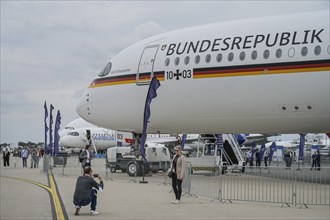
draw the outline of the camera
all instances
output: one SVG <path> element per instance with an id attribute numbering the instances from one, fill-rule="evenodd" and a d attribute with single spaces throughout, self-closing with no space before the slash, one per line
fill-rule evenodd
<path id="1" fill-rule="evenodd" d="M 99 174 L 93 174 L 94 179 L 95 178 L 99 177 Z"/>

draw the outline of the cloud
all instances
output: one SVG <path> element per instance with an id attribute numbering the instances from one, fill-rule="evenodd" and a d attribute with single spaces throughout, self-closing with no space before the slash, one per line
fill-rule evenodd
<path id="1" fill-rule="evenodd" d="M 144 39 L 150 37 L 154 35 L 160 34 L 165 32 L 165 29 L 163 28 L 158 24 L 153 21 L 148 21 L 148 22 L 138 26 L 135 28 L 132 34 L 135 35 L 141 39 Z"/>

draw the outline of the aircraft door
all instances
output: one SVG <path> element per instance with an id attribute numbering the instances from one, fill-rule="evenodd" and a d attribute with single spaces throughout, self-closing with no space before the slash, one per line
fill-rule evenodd
<path id="1" fill-rule="evenodd" d="M 91 144 L 91 131 L 90 130 L 86 130 L 86 134 L 84 131 L 83 136 L 83 138 L 86 142 L 87 144 Z"/>
<path id="2" fill-rule="evenodd" d="M 145 47 L 142 53 L 139 64 L 137 73 L 136 80 L 137 85 L 148 85 L 150 82 L 153 76 L 153 71 L 155 59 L 159 46 L 160 45 L 153 45 Z"/>

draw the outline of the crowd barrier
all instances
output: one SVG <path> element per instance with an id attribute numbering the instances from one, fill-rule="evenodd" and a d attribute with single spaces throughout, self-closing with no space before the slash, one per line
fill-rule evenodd
<path id="1" fill-rule="evenodd" d="M 269 167 L 266 169 L 262 167 L 258 168 L 248 169 L 243 173 L 228 173 L 225 175 L 192 175 L 191 182 L 191 192 L 194 194 L 209 197 L 223 202 L 236 200 L 241 201 L 265 202 L 270 203 L 281 203 L 282 205 L 307 207 L 307 205 L 330 205 L 330 168 L 321 168 L 320 170 L 307 168 L 301 168 Z"/>
<path id="2" fill-rule="evenodd" d="M 183 191 L 184 195 L 209 197 L 211 201 L 219 201 L 223 202 L 242 201 L 262 202 L 271 203 L 278 203 L 284 206 L 294 206 L 307 207 L 310 205 L 330 205 L 330 167 L 321 167 L 320 171 L 317 168 L 312 170 L 308 167 L 300 167 L 296 165 L 290 168 L 280 165 L 268 167 L 245 167 L 245 172 L 232 172 L 228 168 L 224 174 L 217 172 L 191 172 L 191 164 L 186 162 L 186 174 L 183 183 Z M 50 160 L 43 163 L 48 163 L 54 175 L 63 176 L 79 176 L 82 172 L 81 164 L 77 156 L 72 156 L 66 157 L 61 156 L 48 158 Z M 118 179 L 132 181 L 132 177 L 120 171 L 116 173 L 111 173 L 106 165 L 106 159 L 94 158 L 91 162 L 94 173 L 98 173 L 104 176 L 106 180 L 114 180 Z M 148 182 L 157 182 L 166 185 L 170 184 L 171 182 L 166 173 L 159 173 L 146 175 Z"/>

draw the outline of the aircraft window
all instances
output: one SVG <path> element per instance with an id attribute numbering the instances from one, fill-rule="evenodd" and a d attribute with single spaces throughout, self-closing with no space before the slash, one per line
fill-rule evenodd
<path id="1" fill-rule="evenodd" d="M 320 55 L 321 51 L 321 47 L 320 46 L 316 46 L 314 49 L 315 56 L 316 55 Z"/>
<path id="2" fill-rule="evenodd" d="M 282 49 L 277 49 L 276 52 L 276 56 L 277 58 L 281 58 L 282 54 Z"/>
<path id="3" fill-rule="evenodd" d="M 329 55 L 330 55 L 330 45 L 329 45 L 327 50 Z"/>
<path id="4" fill-rule="evenodd" d="M 253 51 L 251 54 L 251 57 L 254 61 L 257 57 L 257 51 Z"/>
<path id="5" fill-rule="evenodd" d="M 170 62 L 170 58 L 166 58 L 165 62 L 165 66 L 169 66 Z"/>
<path id="6" fill-rule="evenodd" d="M 205 58 L 205 62 L 208 63 L 211 61 L 211 55 L 209 54 L 207 54 Z"/>
<path id="7" fill-rule="evenodd" d="M 77 132 L 69 132 L 68 135 L 75 136 L 79 136 L 79 133 Z"/>
<path id="8" fill-rule="evenodd" d="M 229 62 L 233 61 L 234 57 L 234 54 L 232 52 L 228 54 L 228 61 L 231 61 Z"/>
<path id="9" fill-rule="evenodd" d="M 200 56 L 198 54 L 195 58 L 195 62 L 197 65 L 200 61 Z"/>
<path id="10" fill-rule="evenodd" d="M 108 75 L 110 73 L 112 65 L 111 62 L 108 62 L 104 69 L 97 75 L 101 77 Z"/>
<path id="11" fill-rule="evenodd" d="M 270 55 L 270 54 L 269 50 L 265 50 L 263 54 L 264 59 L 268 59 Z"/>
<path id="12" fill-rule="evenodd" d="M 174 61 L 174 64 L 177 66 L 179 64 L 180 60 L 179 56 L 178 58 L 177 56 Z"/>
<path id="13" fill-rule="evenodd" d="M 222 60 L 222 55 L 223 54 L 219 53 L 216 58 L 217 62 L 221 62 Z"/>
<path id="14" fill-rule="evenodd" d="M 288 55 L 291 59 L 295 54 L 295 49 L 294 48 L 290 48 L 288 52 Z"/>
<path id="15" fill-rule="evenodd" d="M 187 66 L 188 65 L 190 61 L 190 57 L 188 56 L 186 56 L 184 60 L 184 62 Z"/>
<path id="16" fill-rule="evenodd" d="M 241 61 L 245 60 L 245 57 L 246 55 L 244 51 L 240 53 L 239 57 Z"/>
<path id="17" fill-rule="evenodd" d="M 302 56 L 306 56 L 308 52 L 308 48 L 307 47 L 303 47 L 301 50 L 301 54 Z"/>

